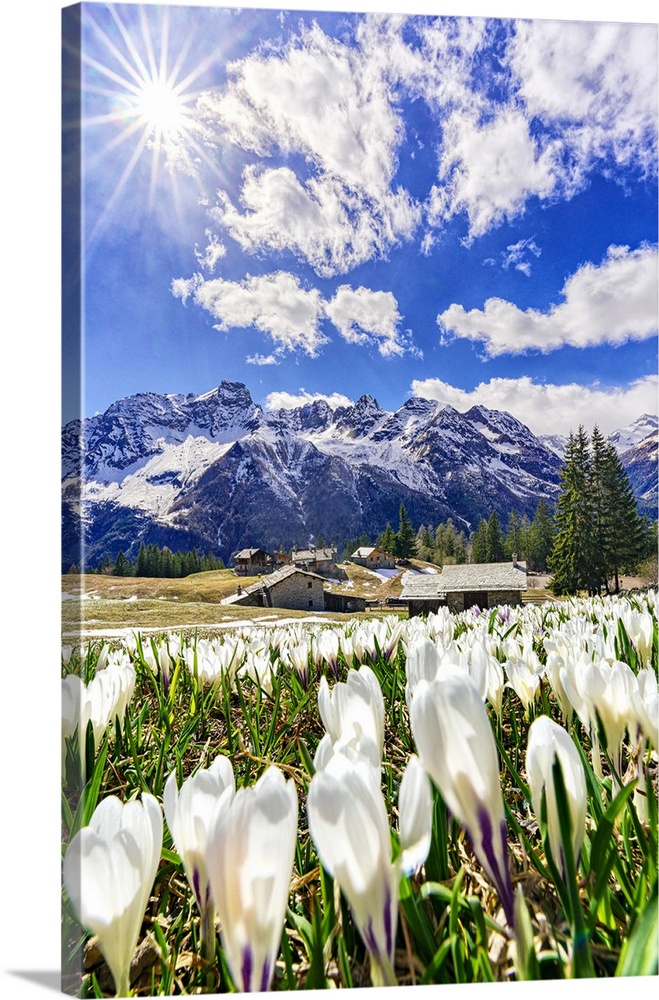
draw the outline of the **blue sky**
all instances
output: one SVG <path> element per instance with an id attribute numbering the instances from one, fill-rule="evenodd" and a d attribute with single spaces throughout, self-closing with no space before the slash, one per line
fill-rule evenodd
<path id="1" fill-rule="evenodd" d="M 464 410 L 475 403 L 509 410 L 539 433 L 567 432 L 581 422 L 611 431 L 657 408 L 657 25 L 626 23 L 356 14 L 180 6 L 83 3 L 84 416 L 104 410 L 114 400 L 139 391 L 204 393 L 225 378 L 243 381 L 263 407 L 289 406 L 319 395 L 337 403 L 370 393 L 392 410 L 412 394 L 436 398 Z"/>

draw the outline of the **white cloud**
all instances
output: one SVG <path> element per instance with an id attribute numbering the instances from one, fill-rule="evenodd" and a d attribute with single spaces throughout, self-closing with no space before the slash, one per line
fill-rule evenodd
<path id="1" fill-rule="evenodd" d="M 275 356 L 272 354 L 266 356 L 259 354 L 245 357 L 246 363 L 258 366 L 266 366 L 277 365 L 280 363 Z"/>
<path id="2" fill-rule="evenodd" d="M 361 287 L 354 289 L 347 285 L 341 285 L 337 290 L 332 300 L 326 306 L 327 315 L 345 340 L 354 344 L 376 344 L 381 356 L 402 355 L 411 346 L 402 339 L 399 328 L 401 317 L 398 311 L 396 299 L 391 292 L 374 291 Z"/>
<path id="3" fill-rule="evenodd" d="M 404 190 L 384 194 L 376 201 L 357 191 L 348 189 L 339 179 L 325 175 L 302 182 L 289 167 L 266 169 L 250 166 L 245 169 L 240 200 L 244 211 L 240 211 L 223 192 L 209 213 L 214 221 L 225 227 L 244 250 L 254 253 L 265 247 L 279 251 L 289 250 L 306 261 L 320 276 L 331 276 L 345 272 L 377 256 L 381 256 L 401 237 L 411 237 L 419 217 L 419 210 Z"/>
<path id="4" fill-rule="evenodd" d="M 519 81 L 519 96 L 524 100 L 529 117 L 537 117 L 546 125 L 560 124 L 563 131 L 563 142 L 574 159 L 574 167 L 581 173 L 592 165 L 592 160 L 609 157 L 618 164 L 630 165 L 648 174 L 656 174 L 657 108 L 657 29 L 653 25 L 575 22 L 568 24 L 550 20 L 524 20 L 516 23 L 514 37 L 510 46 L 510 64 Z"/>
<path id="5" fill-rule="evenodd" d="M 199 266 L 207 270 L 212 274 L 218 261 L 226 255 L 226 246 L 220 242 L 217 236 L 212 233 L 210 229 L 206 229 L 205 233 L 208 243 L 203 253 L 197 244 L 195 248 L 195 253 Z"/>
<path id="6" fill-rule="evenodd" d="M 541 251 L 537 246 L 533 238 L 519 240 L 516 244 L 507 246 L 506 251 L 502 252 L 502 266 L 506 270 L 512 267 L 529 277 L 533 268 L 528 258 L 528 254 L 533 254 L 536 258 L 541 255 Z"/>
<path id="7" fill-rule="evenodd" d="M 197 107 L 211 135 L 224 145 L 227 141 L 259 155 L 261 162 L 244 170 L 238 207 L 222 190 L 212 216 L 248 251 L 289 250 L 306 261 L 323 277 L 343 273 L 368 260 L 384 256 L 393 244 L 411 237 L 421 217 L 421 210 L 406 190 L 391 186 L 398 167 L 397 154 L 405 130 L 377 52 L 331 39 L 315 24 L 291 38 L 285 46 L 257 51 L 229 66 L 229 80 L 224 90 L 202 94 Z M 264 159 L 293 154 L 304 156 L 305 166 L 295 172 L 288 166 L 265 169 Z"/>
<path id="8" fill-rule="evenodd" d="M 460 304 L 453 304 L 436 318 L 441 329 L 460 337 L 484 343 L 486 353 L 491 357 L 534 349 L 547 352 L 565 345 L 584 347 L 603 344 L 620 344 L 631 339 L 644 339 L 656 334 L 658 325 L 658 278 L 656 249 L 644 246 L 632 251 L 627 247 L 611 246 L 600 266 L 589 263 L 582 265 L 566 282 L 561 292 L 564 301 L 544 312 L 534 309 L 522 310 L 510 302 L 497 298 L 488 299 L 483 308 L 467 311 Z"/>
<path id="9" fill-rule="evenodd" d="M 503 23 L 476 19 L 461 19 L 459 28 L 451 19 L 440 19 L 421 31 L 424 69 L 409 77 L 409 84 L 420 92 L 435 115 L 441 134 L 437 144 L 439 175 L 427 201 L 430 222 L 438 227 L 461 212 L 466 214 L 470 241 L 504 221 L 520 216 L 530 196 L 545 200 L 568 199 L 584 188 L 594 168 L 615 178 L 618 166 L 651 177 L 657 173 L 657 33 L 655 25 L 524 19 Z M 483 83 L 484 59 L 489 68 L 487 79 L 496 85 L 500 95 L 495 101 Z M 499 32 L 496 61 L 488 59 L 494 25 Z M 509 32 L 502 45 L 501 30 Z"/>
<path id="10" fill-rule="evenodd" d="M 411 388 L 413 394 L 448 404 L 463 412 L 476 404 L 509 412 L 525 424 L 536 434 L 568 434 L 582 424 L 589 432 L 596 423 L 604 434 L 608 434 L 632 422 L 643 413 L 657 413 L 659 379 L 654 375 L 636 380 L 625 387 L 603 387 L 597 384 L 589 386 L 575 383 L 561 385 L 537 383 L 527 376 L 519 378 L 495 378 L 479 384 L 471 392 L 455 387 L 437 378 L 414 381 Z"/>
<path id="11" fill-rule="evenodd" d="M 301 388 L 297 395 L 286 391 L 274 391 L 267 396 L 264 407 L 268 410 L 295 409 L 320 400 L 326 402 L 331 409 L 353 405 L 353 401 L 346 396 L 337 392 L 331 394 L 311 393 Z"/>
<path id="12" fill-rule="evenodd" d="M 439 172 L 440 184 L 433 187 L 427 204 L 431 224 L 439 225 L 461 212 L 465 212 L 469 220 L 469 238 L 481 236 L 493 226 L 505 220 L 510 220 L 522 213 L 526 200 L 533 195 L 544 199 L 553 194 L 556 184 L 557 143 L 550 143 L 543 149 L 530 135 L 528 121 L 523 113 L 515 109 L 506 109 L 485 124 L 480 124 L 477 116 L 456 112 L 445 122 Z"/>
<path id="13" fill-rule="evenodd" d="M 351 187 L 375 193 L 387 188 L 395 173 L 397 149 L 402 138 L 403 126 L 389 99 L 388 87 L 382 75 L 364 52 L 328 36 L 314 23 L 309 29 L 304 27 L 279 51 L 258 51 L 228 66 L 229 80 L 225 91 L 204 94 L 198 106 L 211 126 L 220 132 L 224 140 L 263 156 L 281 153 L 300 152 L 321 171 L 343 179 Z"/>
<path id="14" fill-rule="evenodd" d="M 221 279 L 204 280 L 200 275 L 186 281 L 179 279 L 172 283 L 172 293 L 186 301 L 190 295 L 196 304 L 207 310 L 218 322 L 217 328 L 222 331 L 238 328 L 254 327 L 268 335 L 279 349 L 288 350 L 301 349 L 314 358 L 327 339 L 320 331 L 319 326 L 323 313 L 323 302 L 319 290 L 304 290 L 296 277 L 286 272 L 278 272 L 264 276 L 248 277 L 241 282 L 226 281 Z"/>
<path id="15" fill-rule="evenodd" d="M 268 355 L 257 354 L 247 357 L 247 363 L 258 365 L 278 364 L 277 356 L 285 352 L 300 349 L 312 357 L 318 356 L 319 349 L 330 340 L 320 329 L 322 321 L 329 319 L 348 344 L 375 346 L 383 357 L 408 353 L 421 355 L 412 342 L 410 330 L 401 331 L 397 300 L 390 291 L 374 291 L 361 286 L 355 289 L 346 284 L 340 286 L 330 301 L 324 300 L 318 289 L 304 289 L 295 275 L 281 271 L 257 277 L 248 276 L 241 282 L 206 278 L 198 274 L 189 279 L 174 279 L 171 286 L 172 294 L 186 303 L 190 299 L 218 320 L 217 329 L 225 332 L 235 328 L 255 328 L 269 335 L 276 347 L 275 353 Z"/>

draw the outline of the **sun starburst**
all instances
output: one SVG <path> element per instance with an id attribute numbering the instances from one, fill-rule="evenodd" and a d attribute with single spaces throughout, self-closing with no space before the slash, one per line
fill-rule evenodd
<path id="1" fill-rule="evenodd" d="M 111 5 L 108 9 L 110 20 L 103 23 L 86 9 L 87 27 L 93 43 L 83 50 L 83 131 L 105 126 L 103 139 L 94 143 L 97 158 L 102 159 L 119 149 L 128 150 L 112 193 L 90 239 L 105 223 L 144 155 L 152 156 L 146 205 L 153 206 L 163 167 L 169 173 L 175 202 L 178 202 L 178 179 L 183 175 L 198 179 L 198 170 L 202 164 L 212 171 L 216 169 L 201 141 L 199 123 L 195 116 L 195 106 L 199 91 L 193 88 L 210 64 L 212 58 L 189 60 L 190 36 L 173 55 L 170 46 L 169 8 L 159 8 L 158 21 L 154 21 L 154 8 L 148 13 L 141 7 L 136 23 L 123 20 L 119 9 Z M 94 164 L 92 153 L 86 162 Z"/>

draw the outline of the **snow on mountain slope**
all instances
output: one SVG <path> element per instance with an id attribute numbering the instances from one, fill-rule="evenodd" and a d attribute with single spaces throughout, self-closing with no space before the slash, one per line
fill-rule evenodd
<path id="1" fill-rule="evenodd" d="M 240 547 L 306 544 L 318 534 L 340 543 L 365 532 L 374 538 L 388 522 L 397 526 L 400 503 L 404 503 L 414 525 L 434 524 L 449 517 L 468 528 L 495 510 L 505 519 L 512 508 L 532 516 L 541 497 L 552 504 L 557 496 L 561 458 L 555 439 L 541 439 L 510 414 L 475 405 L 466 414 L 432 400 L 409 398 L 394 413 L 382 409 L 374 398 L 365 394 L 352 405 L 333 409 L 322 399 L 295 409 L 261 410 L 242 383 L 223 381 L 218 387 L 199 396 L 143 393 L 115 402 L 105 413 L 66 425 L 62 437 L 64 562 L 77 559 L 78 539 L 83 534 L 90 560 L 105 554 L 115 557 L 120 548 L 133 555 L 143 539 L 184 549 L 195 546 L 219 553 L 226 560 Z M 655 419 L 645 416 L 619 435 L 619 442 L 635 440 Z M 635 468 L 638 487 L 648 491 L 648 457 L 641 455 Z"/>

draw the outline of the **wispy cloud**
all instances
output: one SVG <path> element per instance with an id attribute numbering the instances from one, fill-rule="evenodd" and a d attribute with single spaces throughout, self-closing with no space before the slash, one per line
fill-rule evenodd
<path id="1" fill-rule="evenodd" d="M 530 277 L 532 269 L 532 265 L 527 256 L 531 254 L 537 258 L 541 255 L 541 251 L 536 244 L 533 238 L 522 239 L 516 243 L 508 246 L 502 254 L 502 266 L 506 270 L 511 267 Z"/>
<path id="2" fill-rule="evenodd" d="M 566 435 L 582 424 L 589 430 L 596 424 L 607 434 L 632 422 L 642 413 L 657 413 L 657 398 L 659 379 L 654 375 L 632 381 L 628 386 L 607 387 L 594 384 L 589 386 L 573 383 L 562 385 L 538 383 L 526 376 L 519 378 L 496 378 L 479 384 L 472 390 L 463 390 L 436 378 L 414 381 L 411 388 L 413 394 L 448 404 L 463 412 L 476 404 L 510 412 L 537 434 L 553 433 Z"/>
<path id="3" fill-rule="evenodd" d="M 247 364 L 259 366 L 271 366 L 280 364 L 279 360 L 272 354 L 268 355 L 254 354 L 256 355 L 247 356 L 245 360 Z"/>
<path id="4" fill-rule="evenodd" d="M 210 229 L 206 229 L 205 233 L 208 243 L 202 252 L 198 245 L 195 248 L 195 255 L 199 266 L 210 273 L 214 273 L 217 262 L 225 256 L 227 251 L 226 247 Z"/>
<path id="5" fill-rule="evenodd" d="M 534 309 L 522 310 L 512 303 L 498 298 L 487 299 L 483 309 L 465 310 L 462 305 L 454 304 L 436 317 L 442 332 L 483 343 L 487 354 L 491 357 L 507 354 L 518 354 L 532 349 L 548 352 L 563 346 L 584 347 L 603 344 L 621 344 L 628 340 L 643 339 L 656 334 L 658 325 L 658 291 L 657 250 L 646 245 L 632 251 L 628 247 L 611 246 L 601 264 L 585 263 L 567 280 L 561 292 L 564 301 L 544 312 Z"/>

